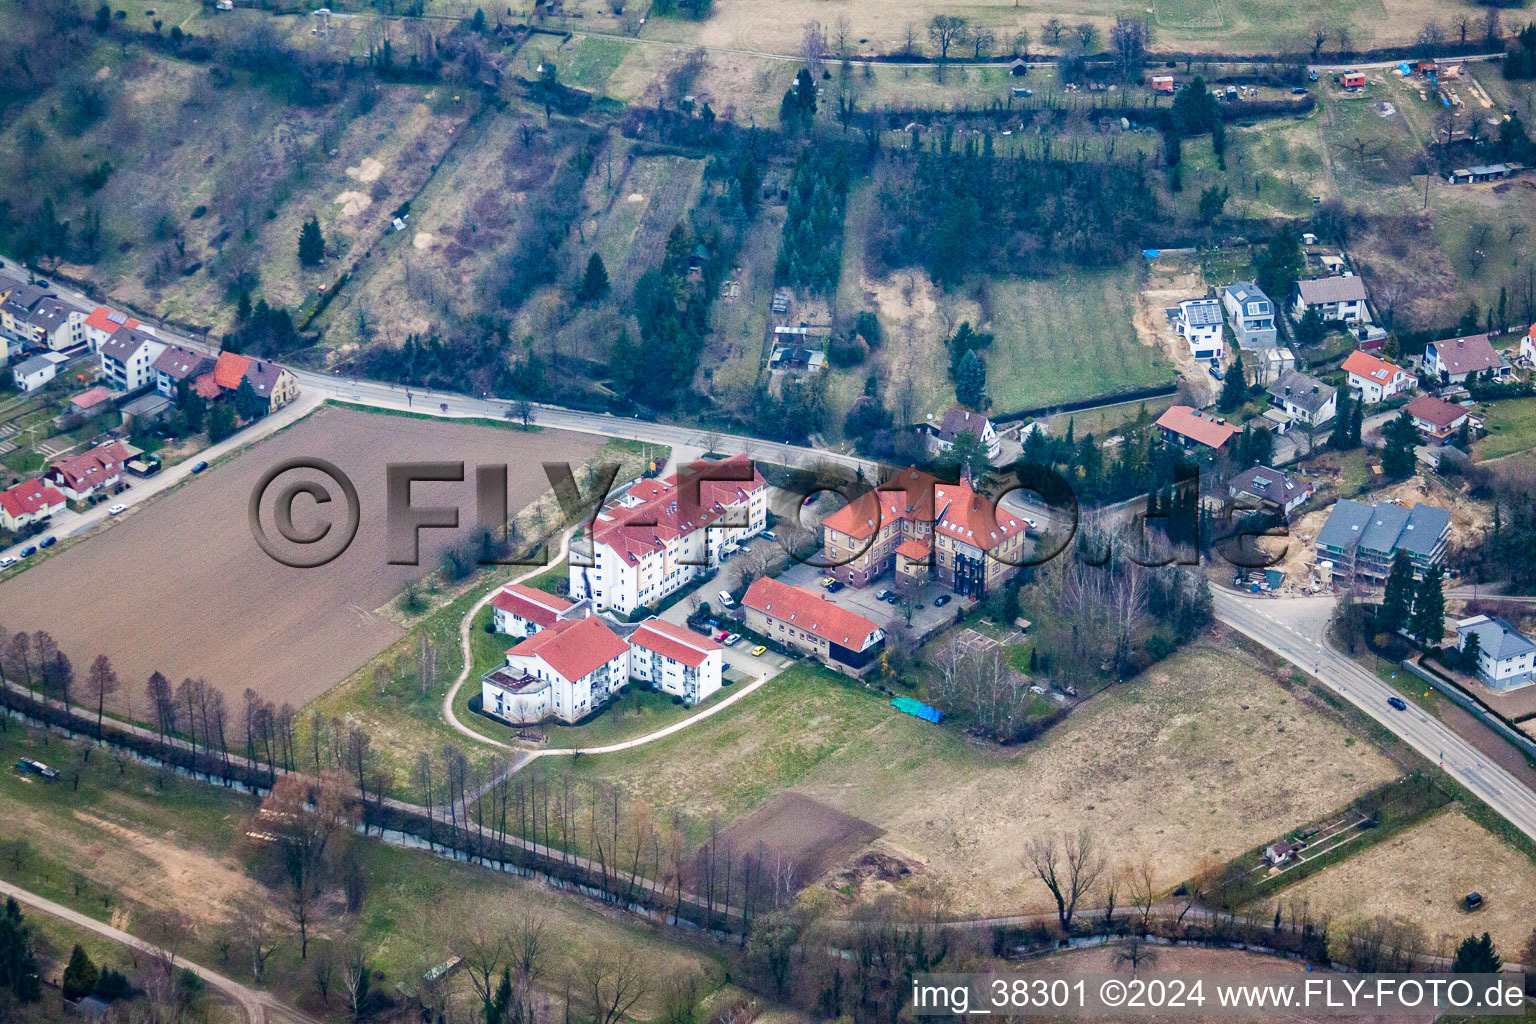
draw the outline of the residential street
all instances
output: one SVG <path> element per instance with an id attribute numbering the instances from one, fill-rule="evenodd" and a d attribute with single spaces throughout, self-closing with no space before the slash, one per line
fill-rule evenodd
<path id="1" fill-rule="evenodd" d="M 1325 633 L 1333 612 L 1333 597 L 1272 599 L 1238 596 L 1218 586 L 1212 589 L 1218 619 L 1309 672 L 1432 761 L 1442 764 L 1446 772 L 1530 837 L 1536 838 L 1536 794 L 1439 720 L 1410 703 L 1406 711 L 1395 711 L 1386 701 L 1399 693 L 1387 682 L 1380 679 L 1328 644 Z"/>

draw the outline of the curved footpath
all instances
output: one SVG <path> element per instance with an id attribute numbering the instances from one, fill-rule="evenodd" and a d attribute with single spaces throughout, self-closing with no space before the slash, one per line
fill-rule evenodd
<path id="1" fill-rule="evenodd" d="M 151 956 L 167 958 L 175 965 L 191 970 L 207 984 L 221 993 L 240 1009 L 247 1024 L 263 1024 L 290 1021 L 300 1024 L 321 1024 L 316 1019 L 280 1003 L 266 993 L 251 989 L 216 972 L 181 958 L 146 941 L 88 916 L 4 881 L 0 879 L 0 895 L 13 897 L 21 904 Z"/>
<path id="2" fill-rule="evenodd" d="M 457 716 L 454 705 L 458 693 L 473 671 L 470 637 L 475 617 L 505 584 L 497 584 L 469 609 L 460 624 L 460 642 L 463 665 L 458 676 L 445 695 L 442 708 L 444 718 L 453 729 L 465 736 L 478 742 L 514 752 L 515 756 L 501 779 L 520 770 L 539 757 L 610 753 L 642 746 L 678 732 L 714 715 L 753 693 L 778 673 L 762 675 L 728 696 L 687 718 L 642 736 L 601 746 L 527 750 L 486 736 L 464 724 Z M 570 542 L 580 526 L 569 528 L 562 536 L 557 561 L 568 557 Z M 537 566 L 508 582 L 521 583 L 544 571 L 546 566 Z M 500 782 L 500 777 L 487 785 Z"/>

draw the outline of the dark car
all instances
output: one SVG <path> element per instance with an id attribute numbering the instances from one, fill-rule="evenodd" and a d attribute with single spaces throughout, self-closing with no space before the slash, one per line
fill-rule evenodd
<path id="1" fill-rule="evenodd" d="M 191 474 L 199 474 L 208 468 L 210 464 L 206 461 L 199 461 L 191 467 Z"/>
<path id="2" fill-rule="evenodd" d="M 39 547 L 45 549 L 50 547 L 57 543 L 56 537 L 51 536 L 44 537 L 39 543 Z"/>
<path id="3" fill-rule="evenodd" d="M 37 547 L 33 545 L 29 545 L 20 551 L 20 557 L 24 558 L 28 557 L 37 552 Z"/>
<path id="4" fill-rule="evenodd" d="M 1387 699 L 1388 704 L 1396 710 L 1402 711 L 1407 709 L 1406 703 L 1399 697 L 1394 696 Z"/>
<path id="5" fill-rule="evenodd" d="M 826 588 L 829 593 L 836 593 L 845 588 L 846 584 L 840 581 L 835 581 L 831 584 Z"/>
<path id="6" fill-rule="evenodd" d="M 935 599 L 933 603 L 935 607 L 942 607 L 951 601 L 950 595 L 941 595 Z"/>
<path id="7" fill-rule="evenodd" d="M 1308 91 L 1305 87 L 1295 86 L 1291 90 L 1292 94 L 1297 95 L 1304 95 L 1308 93 Z"/>

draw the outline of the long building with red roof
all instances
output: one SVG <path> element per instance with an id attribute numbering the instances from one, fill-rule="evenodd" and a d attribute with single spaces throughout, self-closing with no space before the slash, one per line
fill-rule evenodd
<path id="1" fill-rule="evenodd" d="M 817 655 L 834 668 L 843 667 L 858 672 L 871 663 L 883 647 L 884 632 L 878 624 L 833 602 L 829 597 L 764 576 L 753 582 L 741 600 L 747 624 L 750 629 L 783 645 Z"/>
<path id="2" fill-rule="evenodd" d="M 767 528 L 767 484 L 750 459 L 742 455 L 721 461 L 697 461 L 669 478 L 640 480 L 596 519 L 590 541 L 591 565 L 578 565 L 586 559 L 572 557 L 570 567 L 570 594 L 578 600 L 590 598 L 596 607 L 626 615 L 638 607 L 654 605 L 708 570 L 718 567 L 724 550 Z"/>
<path id="3" fill-rule="evenodd" d="M 917 469 L 909 469 L 872 491 L 867 492 L 822 521 L 822 554 L 832 576 L 852 586 L 865 587 L 894 569 L 898 584 L 912 585 L 931 575 L 961 595 L 979 597 L 1014 573 L 1023 561 L 1026 525 L 975 491 L 968 473 L 957 484 L 947 484 Z"/>

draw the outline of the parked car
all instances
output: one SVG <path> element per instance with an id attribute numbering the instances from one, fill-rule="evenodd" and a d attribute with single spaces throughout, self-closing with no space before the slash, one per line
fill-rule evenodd
<path id="1" fill-rule="evenodd" d="M 721 590 L 717 596 L 722 606 L 729 608 L 734 607 L 736 602 L 728 591 Z"/>
<path id="2" fill-rule="evenodd" d="M 206 461 L 199 461 L 191 467 L 191 474 L 199 474 L 204 471 L 209 467 L 209 463 Z"/>
<path id="3" fill-rule="evenodd" d="M 57 542 L 56 538 L 50 535 L 43 538 L 39 543 L 39 548 L 45 549 L 54 546 Z"/>
<path id="4" fill-rule="evenodd" d="M 1407 709 L 1406 703 L 1399 697 L 1394 696 L 1387 699 L 1388 704 L 1393 708 L 1400 711 L 1403 711 Z"/>
<path id="5" fill-rule="evenodd" d="M 821 577 L 820 585 L 826 588 L 830 588 L 836 581 L 834 577 L 829 576 Z"/>
<path id="6" fill-rule="evenodd" d="M 765 653 L 767 649 L 765 645 L 758 645 L 751 649 L 751 655 L 760 657 Z"/>
<path id="7" fill-rule="evenodd" d="M 936 598 L 933 603 L 935 607 L 942 607 L 951 601 L 951 596 L 946 594 L 947 595 L 941 595 Z"/>
<path id="8" fill-rule="evenodd" d="M 127 510 L 127 505 L 119 503 L 110 507 L 108 511 L 109 516 L 115 516 L 119 515 Z"/>
<path id="9" fill-rule="evenodd" d="M 722 642 L 723 645 L 728 647 L 733 645 L 738 642 L 741 638 L 740 634 L 736 633 L 729 633 Z"/>
<path id="10" fill-rule="evenodd" d="M 897 592 L 892 592 L 885 599 L 886 602 L 893 605 L 898 602 L 900 596 Z"/>
<path id="11" fill-rule="evenodd" d="M 884 589 L 876 595 L 876 599 L 882 601 L 886 601 L 895 593 L 889 589 Z"/>
<path id="12" fill-rule="evenodd" d="M 37 552 L 37 547 L 33 545 L 28 545 L 21 550 L 19 554 L 19 558 L 26 558 Z"/>
<path id="13" fill-rule="evenodd" d="M 723 643 L 725 639 L 730 633 L 726 630 L 721 629 L 713 638 L 717 643 Z"/>
<path id="14" fill-rule="evenodd" d="M 12 556 L 6 556 L 0 559 L 0 569 L 6 568 L 16 563 L 17 559 Z"/>
<path id="15" fill-rule="evenodd" d="M 826 587 L 829 593 L 837 593 L 845 588 L 846 584 L 840 581 L 835 581 Z"/>
<path id="16" fill-rule="evenodd" d="M 1020 516 L 1021 520 L 1028 531 L 1038 531 L 1038 522 L 1031 517 L 1025 516 Z"/>
<path id="17" fill-rule="evenodd" d="M 776 541 L 777 539 L 776 533 L 772 531 L 764 530 L 761 534 L 762 537 L 770 541 Z"/>
<path id="18" fill-rule="evenodd" d="M 15 768 L 22 773 L 39 775 L 48 780 L 56 779 L 59 775 L 57 770 L 35 759 L 22 758 L 15 763 Z"/>

